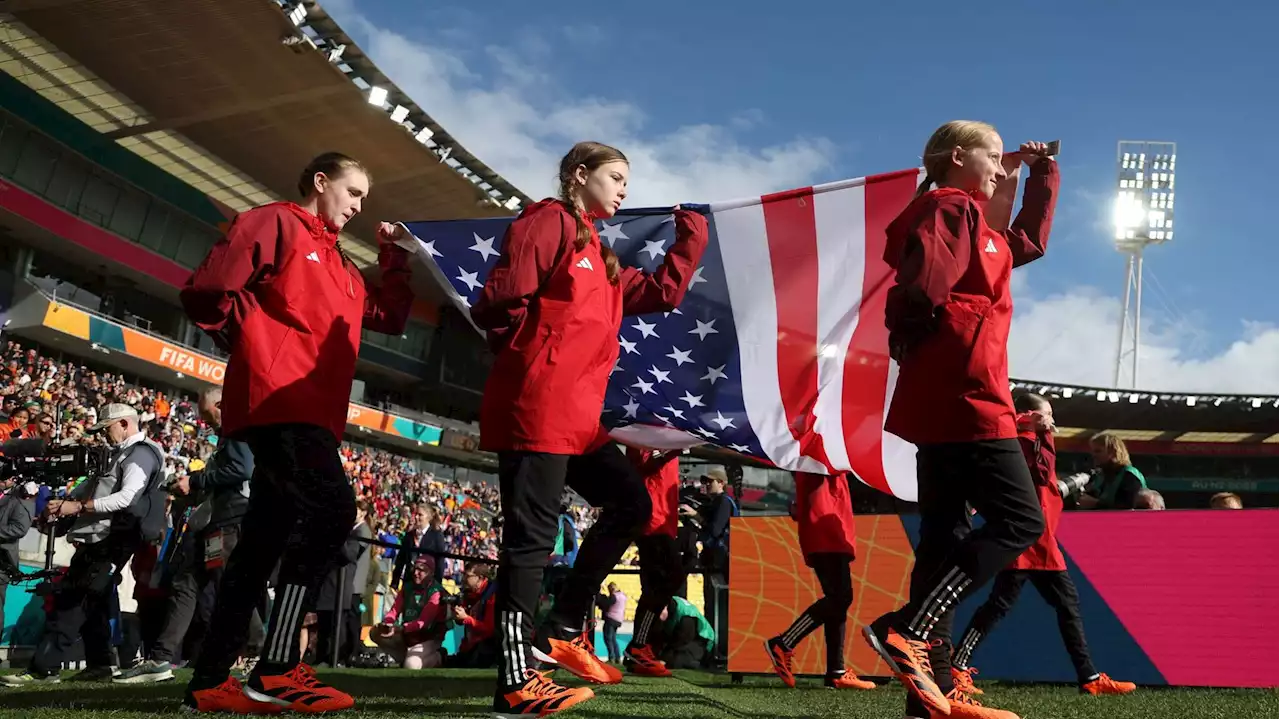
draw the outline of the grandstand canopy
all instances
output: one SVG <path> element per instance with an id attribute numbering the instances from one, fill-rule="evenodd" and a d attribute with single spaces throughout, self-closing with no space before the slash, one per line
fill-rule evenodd
<path id="1" fill-rule="evenodd" d="M 1158 392 L 1059 385 L 1031 381 L 1013 380 L 1014 392 L 1034 392 L 1050 398 L 1053 403 L 1055 420 L 1066 436 L 1081 435 L 1103 430 L 1114 430 L 1128 441 L 1159 441 L 1248 443 L 1275 442 L 1280 423 L 1277 407 L 1280 403 L 1275 395 L 1232 395 Z"/>
<path id="2" fill-rule="evenodd" d="M 237 211 L 276 198 L 295 199 L 298 175 L 309 159 L 323 151 L 337 150 L 360 159 L 371 171 L 375 186 L 361 216 L 348 228 L 351 233 L 371 245 L 378 220 L 443 219 L 511 214 L 494 197 L 528 199 L 462 148 L 382 75 L 314 2 L 304 3 L 306 14 L 297 23 L 273 0 L 195 0 L 173 3 L 121 0 L 94 3 L 81 0 L 12 0 L 1 7 L 17 21 L 6 25 L 7 62 L 21 66 L 12 74 L 94 128 Z M 352 81 L 387 88 L 390 102 L 410 109 L 408 124 L 432 129 L 430 147 L 390 118 L 387 109 L 369 104 L 368 93 Z M 337 62 L 324 49 L 345 45 Z M 368 264 L 373 254 L 358 250 L 352 253 Z"/>

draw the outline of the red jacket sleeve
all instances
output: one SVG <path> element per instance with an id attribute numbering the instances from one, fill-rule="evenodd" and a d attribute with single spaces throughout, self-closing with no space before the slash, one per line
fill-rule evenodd
<path id="1" fill-rule="evenodd" d="M 1043 158 L 1030 166 L 1030 174 L 1025 183 L 1022 207 L 1010 228 L 1002 232 L 1011 249 L 1014 267 L 1019 267 L 1042 257 L 1046 251 L 1059 187 L 1058 163 L 1049 158 Z"/>
<path id="2" fill-rule="evenodd" d="M 411 311 L 413 295 L 410 283 L 409 253 L 395 244 L 383 243 L 380 249 L 378 259 L 381 272 L 381 286 L 374 288 L 366 286 L 367 292 L 365 311 L 362 325 L 364 329 L 391 335 L 399 335 L 403 333 Z"/>
<path id="3" fill-rule="evenodd" d="M 469 613 L 463 623 L 468 631 L 466 638 L 468 642 L 475 641 L 481 641 L 493 635 L 494 631 L 495 611 L 495 597 L 491 596 L 486 602 L 483 620 L 478 620 Z"/>
<path id="4" fill-rule="evenodd" d="M 500 257 L 487 277 L 479 298 L 471 310 L 471 318 L 480 329 L 485 330 L 495 351 L 502 345 L 508 335 L 523 321 L 530 301 L 554 268 L 561 251 L 564 239 L 562 214 L 555 208 L 548 207 L 527 216 L 517 219 L 507 230 Z"/>
<path id="5" fill-rule="evenodd" d="M 672 458 L 672 454 L 651 450 L 642 450 L 636 447 L 626 446 L 626 452 L 627 456 L 642 477 L 649 477 L 660 471 Z"/>
<path id="6" fill-rule="evenodd" d="M 652 274 L 636 268 L 623 268 L 620 278 L 624 315 L 633 315 L 672 310 L 680 304 L 708 242 L 708 226 L 706 218 L 702 214 L 687 210 L 675 211 L 676 239 L 666 255 L 662 266 Z"/>
<path id="7" fill-rule="evenodd" d="M 231 351 L 236 328 L 257 302 L 250 289 L 254 283 L 273 272 L 275 261 L 285 253 L 286 233 L 281 224 L 281 213 L 264 208 L 258 208 L 238 215 L 223 238 L 217 242 L 180 292 L 180 300 L 187 315 L 195 324 L 205 331 L 225 350 Z"/>
<path id="8" fill-rule="evenodd" d="M 900 257 L 885 257 L 889 265 L 896 269 L 895 284 L 889 291 L 886 303 L 886 324 L 892 332 L 913 324 L 923 324 L 932 320 L 936 308 L 942 305 L 968 267 L 977 223 L 976 209 L 971 199 L 962 195 L 941 195 L 931 208 L 925 209 L 908 233 Z"/>

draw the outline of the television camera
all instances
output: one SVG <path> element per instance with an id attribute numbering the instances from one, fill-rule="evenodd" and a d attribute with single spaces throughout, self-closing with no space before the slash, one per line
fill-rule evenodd
<path id="1" fill-rule="evenodd" d="M 86 476 L 96 476 L 103 473 L 110 467 L 111 449 L 105 446 L 68 446 L 50 445 L 39 439 L 19 439 L 5 442 L 0 447 L 0 480 L 16 477 L 44 484 L 59 485 L 70 479 Z"/>

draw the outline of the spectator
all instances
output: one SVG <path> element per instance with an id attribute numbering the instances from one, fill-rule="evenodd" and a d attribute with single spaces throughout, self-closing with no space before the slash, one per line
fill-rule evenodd
<path id="1" fill-rule="evenodd" d="M 463 577 L 463 604 L 454 605 L 452 620 L 466 629 L 457 654 L 446 659 L 446 666 L 454 668 L 489 668 L 495 666 L 498 646 L 494 633 L 496 585 L 492 578 L 493 567 L 473 562 L 466 567 Z"/>
<path id="2" fill-rule="evenodd" d="M 1166 507 L 1162 496 L 1158 491 L 1147 489 L 1143 489 L 1138 494 L 1134 503 L 1134 509 L 1143 510 L 1164 510 Z"/>
<path id="3" fill-rule="evenodd" d="M 1132 463 L 1124 441 L 1118 436 L 1110 432 L 1103 432 L 1091 437 L 1090 448 L 1096 465 L 1100 471 L 1100 477 L 1090 483 L 1079 497 L 1079 506 L 1083 509 L 1135 509 L 1139 493 L 1147 488 L 1145 477 Z"/>
<path id="4" fill-rule="evenodd" d="M 613 663 L 622 663 L 622 657 L 617 638 L 617 631 L 621 626 L 625 616 L 627 597 L 618 587 L 616 583 L 610 582 L 607 587 L 607 592 L 596 599 L 600 609 L 603 621 L 603 637 L 609 661 Z"/>
<path id="5" fill-rule="evenodd" d="M 1243 509 L 1242 499 L 1236 494 L 1229 492 L 1222 492 L 1212 496 L 1210 500 L 1210 508 L 1215 509 Z"/>
<path id="6" fill-rule="evenodd" d="M 446 590 L 434 579 L 436 560 L 429 555 L 422 555 L 414 561 L 410 574 L 390 611 L 385 614 L 382 622 L 373 633 L 374 643 L 389 653 L 403 668 L 412 669 L 434 668 L 441 665 L 440 645 L 444 636 L 445 618 L 443 602 Z"/>

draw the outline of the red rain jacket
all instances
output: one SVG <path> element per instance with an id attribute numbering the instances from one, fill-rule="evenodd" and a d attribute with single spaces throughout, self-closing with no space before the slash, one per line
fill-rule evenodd
<path id="1" fill-rule="evenodd" d="M 527 207 L 507 230 L 501 253 L 470 316 L 487 335 L 495 356 L 480 408 L 481 448 L 490 451 L 531 451 L 571 455 L 583 454 L 597 438 L 607 382 L 619 354 L 618 336 L 623 316 L 673 310 L 681 301 L 708 241 L 706 218 L 689 210 L 675 212 L 676 240 L 667 250 L 663 265 L 653 275 L 636 268 L 622 268 L 618 286 L 608 282 L 598 236 L 593 227 L 591 240 L 580 251 L 575 247 L 577 228 L 574 216 L 560 200 L 548 199 Z"/>
<path id="2" fill-rule="evenodd" d="M 981 205 L 967 193 L 951 188 L 930 191 L 915 200 L 889 225 L 884 259 L 897 274 L 887 296 L 886 313 L 891 351 L 899 363 L 899 373 L 885 425 L 886 430 L 913 444 L 956 442 L 1016 438 L 1017 432 L 1008 376 L 1007 347 L 1013 308 L 1010 287 L 1011 269 L 1043 257 L 1050 231 L 1059 181 L 1057 164 L 1047 157 L 1034 164 L 1025 185 L 1022 208 L 1010 229 L 998 233 L 986 224 Z"/>
<path id="3" fill-rule="evenodd" d="M 1056 451 L 1052 432 L 1038 433 L 1024 424 L 1027 415 L 1018 415 L 1019 441 L 1033 478 L 1045 521 L 1045 531 L 1039 539 L 1019 556 L 1009 568 L 1015 570 L 1040 570 L 1063 571 L 1067 569 L 1064 557 L 1056 539 L 1056 530 L 1063 510 L 1064 502 L 1057 485 L 1056 468 Z"/>
<path id="4" fill-rule="evenodd" d="M 673 538 L 677 537 L 679 520 L 678 516 L 680 483 L 679 470 L 679 452 L 662 453 L 654 450 L 626 447 L 626 455 L 644 479 L 652 505 L 652 515 L 641 536 L 664 534 Z"/>
<path id="5" fill-rule="evenodd" d="M 852 558 L 856 556 L 856 534 L 847 474 L 821 475 L 799 472 L 794 473 L 796 492 L 792 515 L 798 526 L 798 533 L 801 550 L 808 564 L 812 555 L 826 553 L 847 555 Z"/>
<path id="6" fill-rule="evenodd" d="M 379 255 L 383 286 L 368 289 L 358 269 L 340 254 L 336 236 L 318 217 L 292 203 L 280 201 L 241 213 L 181 290 L 181 301 L 188 316 L 231 355 L 227 366 L 222 404 L 222 430 L 229 437 L 246 428 L 283 423 L 304 423 L 328 428 L 340 442 L 343 436 L 362 328 L 389 334 L 402 334 L 413 302 L 405 250 L 383 243 Z"/>

